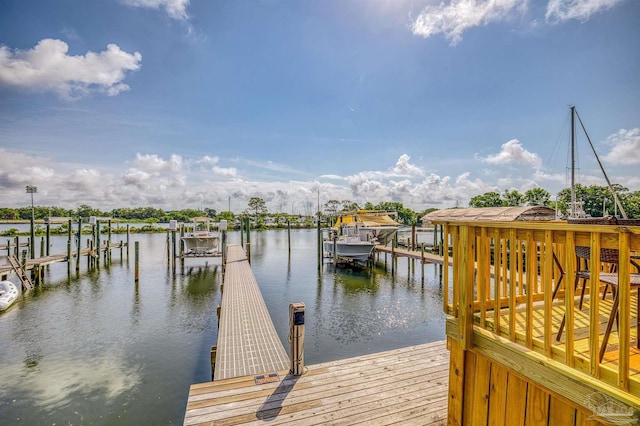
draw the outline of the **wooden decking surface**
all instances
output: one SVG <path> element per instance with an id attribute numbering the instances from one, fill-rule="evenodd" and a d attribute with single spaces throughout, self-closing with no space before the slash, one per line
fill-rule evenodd
<path id="1" fill-rule="evenodd" d="M 286 370 L 280 372 L 279 381 L 257 385 L 253 376 L 243 377 L 191 385 L 184 425 L 288 424 L 303 425 L 354 425 L 358 424 L 379 425 L 446 425 L 448 394 L 449 357 L 445 341 L 431 343 L 309 366 L 307 372 L 299 377 L 288 375 Z"/>
<path id="2" fill-rule="evenodd" d="M 589 359 L 589 332 L 590 320 L 589 316 L 590 302 L 590 297 L 586 294 L 583 309 L 578 309 L 576 295 L 576 305 L 574 313 L 574 345 L 576 354 Z M 560 342 L 556 341 L 557 332 L 565 312 L 562 300 L 555 300 L 552 308 L 553 350 L 553 359 L 563 362 L 565 355 L 565 342 L 566 332 L 562 335 Z M 616 326 L 614 325 L 601 366 L 604 369 L 608 369 L 611 373 L 607 375 L 603 374 L 602 380 L 614 385 L 613 376 L 618 367 L 618 348 L 619 340 Z M 635 348 L 638 335 L 634 320 L 629 333 L 632 344 L 630 348 L 630 378 L 634 389 L 640 389 L 640 349 Z M 543 324 L 544 320 L 543 304 L 539 302 L 534 304 L 533 314 L 535 318 L 533 322 L 534 326 L 533 330 L 534 350 L 542 352 L 542 343 L 544 336 Z M 600 344 L 602 344 L 602 339 L 612 306 L 611 296 L 610 295 L 603 300 L 599 300 L 600 310 L 599 326 L 600 334 Z M 516 313 L 516 334 L 518 343 L 524 344 L 526 317 L 525 305 L 520 305 Z M 499 334 L 505 338 L 509 337 L 509 316 L 507 308 L 500 310 L 501 320 Z M 631 297 L 631 318 L 637 318 L 636 301 L 637 293 L 634 292 Z M 493 313 L 487 313 L 487 329 L 495 333 Z M 476 324 L 480 322 L 479 313 L 474 314 Z"/>
<path id="3" fill-rule="evenodd" d="M 244 251 L 239 245 L 230 245 L 228 248 L 220 317 L 216 359 L 214 371 L 214 380 L 219 380 L 289 369 L 289 358 L 275 329 Z"/>

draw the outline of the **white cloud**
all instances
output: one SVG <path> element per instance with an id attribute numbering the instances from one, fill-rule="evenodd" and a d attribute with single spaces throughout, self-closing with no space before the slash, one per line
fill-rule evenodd
<path id="1" fill-rule="evenodd" d="M 454 45 L 461 41 L 463 32 L 471 28 L 506 19 L 516 12 L 526 10 L 527 0 L 453 0 L 447 4 L 443 2 L 436 6 L 427 6 L 412 23 L 411 28 L 413 34 L 426 38 L 441 33 Z"/>
<path id="2" fill-rule="evenodd" d="M 391 170 L 399 176 L 423 176 L 424 174 L 423 170 L 416 166 L 409 163 L 410 155 L 404 154 L 399 157 L 395 167 Z"/>
<path id="3" fill-rule="evenodd" d="M 83 56 L 72 56 L 68 54 L 69 46 L 65 42 L 55 39 L 43 39 L 32 49 L 24 51 L 16 50 L 12 52 L 5 46 L 0 46 L 0 84 L 33 90 L 40 92 L 54 92 L 64 98 L 71 99 L 83 97 L 92 92 L 100 92 L 113 96 L 130 89 L 123 81 L 127 71 L 135 71 L 140 68 L 141 56 L 138 52 L 132 54 L 122 51 L 116 44 L 108 44 L 107 50 L 97 53 L 89 51 Z"/>
<path id="4" fill-rule="evenodd" d="M 629 165 L 635 165 L 640 164 L 640 128 L 635 128 L 630 130 L 622 129 L 607 138 L 606 143 L 612 146 L 611 151 L 603 156 L 603 160 L 612 164 Z"/>
<path id="5" fill-rule="evenodd" d="M 409 155 L 403 155 L 386 170 L 357 172 L 342 177 L 331 175 L 324 176 L 325 182 L 312 179 L 295 181 L 284 178 L 287 174 L 275 174 L 268 183 L 256 177 L 240 176 L 234 167 L 227 167 L 228 163 L 250 163 L 245 159 L 232 160 L 209 156 L 188 160 L 178 155 L 138 154 L 129 161 L 122 162 L 123 166 L 113 165 L 108 168 L 58 162 L 51 158 L 39 157 L 0 148 L 0 191 L 3 195 L 3 207 L 25 206 L 30 202 L 24 186 L 30 183 L 39 187 L 35 199 L 36 205 L 53 205 L 68 208 L 76 208 L 82 203 L 104 210 L 122 207 L 152 206 L 167 209 L 200 208 L 208 207 L 220 210 L 228 209 L 230 197 L 232 212 L 244 211 L 251 196 L 258 196 L 266 200 L 270 212 L 284 211 L 311 215 L 317 210 L 318 194 L 322 206 L 328 199 L 348 200 L 363 205 L 367 202 L 397 201 L 417 211 L 430 207 L 466 206 L 471 197 L 490 191 L 502 193 L 506 189 L 516 189 L 523 192 L 539 184 L 553 193 L 563 187 L 563 175 L 546 175 L 542 170 L 520 167 L 514 177 L 503 174 L 479 175 L 464 171 L 455 175 L 424 174 L 417 166 L 409 164 Z M 526 161 L 536 164 L 535 155 L 528 153 L 514 140 L 504 145 L 501 152 L 490 157 L 511 163 Z M 639 177 L 633 176 L 611 176 L 615 181 L 622 182 L 632 190 L 638 187 Z M 622 141 L 636 140 L 640 130 L 633 129 L 616 133 Z M 603 185 L 602 179 L 583 175 L 581 183 Z"/>
<path id="6" fill-rule="evenodd" d="M 122 175 L 123 182 L 127 185 L 134 185 L 139 188 L 143 188 L 145 183 L 151 179 L 152 174 L 140 170 L 134 169 L 130 169 Z"/>
<path id="7" fill-rule="evenodd" d="M 171 18 L 178 20 L 188 20 L 189 16 L 187 12 L 187 8 L 191 0 L 121 0 L 121 2 L 129 6 L 154 9 L 164 9 Z"/>
<path id="8" fill-rule="evenodd" d="M 173 154 L 169 160 L 165 160 L 154 154 L 143 154 L 137 153 L 134 163 L 141 169 L 151 172 L 179 172 L 182 168 L 183 161 L 181 156 Z"/>
<path id="9" fill-rule="evenodd" d="M 540 157 L 536 154 L 528 151 L 521 145 L 520 141 L 516 139 L 512 139 L 501 146 L 501 151 L 497 154 L 488 156 L 484 158 L 478 158 L 482 161 L 491 164 L 499 165 L 508 164 L 519 164 L 528 165 L 537 169 L 540 168 L 542 163 Z"/>
<path id="10" fill-rule="evenodd" d="M 608 10 L 624 0 L 549 0 L 547 5 L 546 18 L 548 22 L 561 22 L 573 19 L 578 19 L 582 21 L 587 21 L 595 14 Z"/>

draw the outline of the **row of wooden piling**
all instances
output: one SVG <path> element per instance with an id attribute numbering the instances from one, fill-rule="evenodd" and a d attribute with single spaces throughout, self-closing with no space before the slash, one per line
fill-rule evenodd
<path id="1" fill-rule="evenodd" d="M 39 258 L 35 258 L 35 238 L 29 238 L 27 242 L 21 242 L 19 236 L 15 237 L 13 241 L 7 239 L 7 244 L 0 249 L 7 250 L 8 265 L 0 265 L 0 277 L 5 280 L 12 271 L 16 273 L 24 288 L 29 289 L 33 283 L 37 284 L 42 282 L 44 275 L 44 267 L 54 263 L 68 262 L 68 272 L 70 275 L 72 269 L 71 262 L 74 257 L 76 258 L 75 271 L 79 273 L 81 256 L 87 254 L 87 269 L 99 267 L 101 260 L 99 255 L 104 254 L 102 261 L 106 264 L 111 262 L 112 249 L 120 248 L 120 256 L 122 260 L 124 247 L 127 249 L 127 258 L 129 254 L 129 226 L 127 225 L 126 243 L 122 241 L 114 246 L 111 241 L 111 220 L 108 221 L 108 239 L 103 243 L 101 239 L 100 220 L 92 223 L 91 238 L 86 239 L 87 245 L 83 250 L 81 243 L 83 222 L 81 218 L 77 221 L 77 230 L 74 237 L 72 220 L 68 220 L 67 235 L 67 248 L 66 253 L 50 254 L 51 241 L 50 222 L 46 222 L 46 236 L 41 237 Z M 136 241 L 136 272 L 135 281 L 139 279 L 138 253 L 139 249 Z M 72 242 L 75 238 L 77 248 L 74 253 Z M 27 270 L 31 270 L 31 279 L 26 274 Z M 20 252 L 20 247 L 28 247 L 30 250 L 25 249 Z M 15 266 L 19 265 L 20 270 Z"/>

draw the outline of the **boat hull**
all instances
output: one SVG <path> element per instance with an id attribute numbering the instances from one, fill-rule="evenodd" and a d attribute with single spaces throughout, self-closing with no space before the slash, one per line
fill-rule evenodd
<path id="1" fill-rule="evenodd" d="M 219 240 L 219 236 L 208 232 L 203 232 L 199 233 L 191 233 L 181 238 L 185 245 L 185 253 L 188 255 L 203 255 L 212 254 L 218 251 Z"/>
<path id="2" fill-rule="evenodd" d="M 9 281 L 0 281 L 0 311 L 3 311 L 9 308 L 17 299 L 20 293 L 20 291 L 16 285 Z"/>
<path id="3" fill-rule="evenodd" d="M 334 245 L 334 241 L 324 241 L 324 249 L 332 256 L 337 255 L 335 256 L 351 259 L 362 262 L 366 261 L 370 258 L 375 246 L 372 242 L 362 241 L 358 242 L 336 241 Z"/>

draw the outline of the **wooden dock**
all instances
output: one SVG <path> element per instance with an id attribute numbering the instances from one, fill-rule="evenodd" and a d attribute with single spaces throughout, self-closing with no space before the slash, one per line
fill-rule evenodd
<path id="1" fill-rule="evenodd" d="M 444 257 L 440 255 L 425 251 L 423 252 L 420 250 L 414 250 L 398 248 L 392 248 L 388 246 L 377 245 L 375 249 L 376 253 L 392 254 L 396 257 L 400 257 L 417 260 L 421 260 L 425 263 L 431 263 L 440 265 L 444 265 Z M 450 257 L 449 264 L 452 265 L 452 261 Z"/>
<path id="2" fill-rule="evenodd" d="M 306 373 L 301 376 L 289 375 L 287 370 L 279 371 L 278 381 L 259 384 L 254 375 L 193 385 L 190 390 L 184 425 L 233 425 L 254 424 L 339 425 L 343 426 L 359 424 L 380 425 L 444 425 L 447 421 L 449 354 L 444 340 L 420 345 L 309 366 Z"/>
<path id="3" fill-rule="evenodd" d="M 245 253 L 239 245 L 230 245 L 228 248 L 219 323 L 219 329 L 213 378 L 217 380 L 284 370 L 289 368 L 289 358 L 276 331 Z"/>
<path id="4" fill-rule="evenodd" d="M 49 256 L 39 257 L 32 259 L 26 259 L 26 263 L 23 270 L 29 270 L 53 264 L 55 263 L 66 262 L 77 257 L 77 250 L 73 250 L 70 254 L 65 253 L 61 254 L 54 254 Z M 80 256 L 89 256 L 96 257 L 100 253 L 105 253 L 112 250 L 126 248 L 128 243 L 121 242 L 108 246 L 103 244 L 98 251 L 98 249 L 81 248 L 80 252 Z M 13 272 L 13 266 L 9 263 L 4 264 L 0 264 L 0 275 L 4 275 Z"/>

